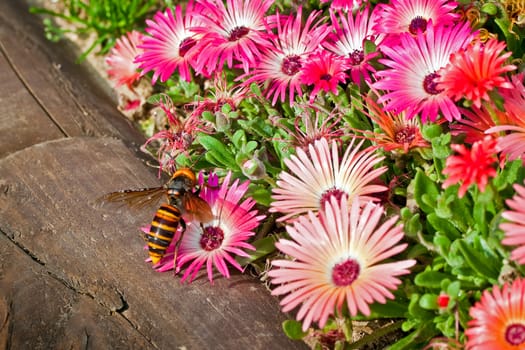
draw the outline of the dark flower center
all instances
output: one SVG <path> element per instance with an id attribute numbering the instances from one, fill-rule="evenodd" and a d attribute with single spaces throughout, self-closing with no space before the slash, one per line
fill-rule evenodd
<path id="1" fill-rule="evenodd" d="M 357 50 L 355 50 L 349 54 L 349 63 L 354 66 L 360 65 L 363 61 L 365 56 L 364 53 L 364 51 L 355 49 Z"/>
<path id="2" fill-rule="evenodd" d="M 509 344 L 514 345 L 519 345 L 525 343 L 525 325 L 519 323 L 515 323 L 510 325 L 506 328 L 505 337 L 506 340 Z"/>
<path id="3" fill-rule="evenodd" d="M 287 75 L 292 76 L 296 74 L 302 67 L 301 61 L 300 60 L 300 56 L 296 55 L 291 55 L 286 57 L 285 57 L 282 62 L 281 69 L 282 72 Z"/>
<path id="4" fill-rule="evenodd" d="M 360 265 L 355 260 L 350 258 L 344 262 L 335 265 L 332 270 L 332 280 L 335 285 L 339 287 L 343 287 L 351 285 L 358 277 L 360 272 Z"/>
<path id="5" fill-rule="evenodd" d="M 327 73 L 325 74 L 324 74 L 320 76 L 320 80 L 329 81 L 332 79 L 332 75 L 331 75 Z"/>
<path id="6" fill-rule="evenodd" d="M 423 87 L 425 91 L 429 94 L 433 95 L 437 95 L 443 91 L 443 89 L 439 89 L 437 88 L 437 84 L 434 80 L 439 77 L 439 74 L 438 74 L 434 72 L 428 75 L 424 78 Z"/>
<path id="7" fill-rule="evenodd" d="M 320 203 L 320 207 L 324 209 L 326 203 L 330 201 L 332 197 L 336 197 L 337 202 L 340 202 L 342 196 L 346 194 L 345 192 L 335 187 L 333 187 L 325 191 L 321 196 Z"/>
<path id="8" fill-rule="evenodd" d="M 224 238 L 224 234 L 223 230 L 219 227 L 213 226 L 208 226 L 203 229 L 203 233 L 201 237 L 199 242 L 202 249 L 206 251 L 211 251 L 216 249 L 220 247 L 222 243 Z"/>
<path id="9" fill-rule="evenodd" d="M 235 27 L 235 28 L 231 30 L 230 35 L 228 39 L 230 41 L 236 41 L 240 39 L 249 33 L 250 29 L 246 27 L 242 26 L 238 26 L 240 27 Z"/>
<path id="10" fill-rule="evenodd" d="M 414 140 L 416 136 L 417 128 L 413 127 L 406 127 L 399 130 L 395 133 L 395 141 L 400 144 L 409 143 L 410 143 Z"/>
<path id="11" fill-rule="evenodd" d="M 188 38 L 183 39 L 180 44 L 179 47 L 179 55 L 180 57 L 184 57 L 186 54 L 197 42 L 196 40 L 190 37 L 186 37 Z"/>
<path id="12" fill-rule="evenodd" d="M 416 35 L 418 31 L 424 33 L 426 30 L 428 22 L 427 20 L 420 16 L 418 16 L 413 19 L 412 20 L 410 24 L 408 29 L 411 34 Z"/>

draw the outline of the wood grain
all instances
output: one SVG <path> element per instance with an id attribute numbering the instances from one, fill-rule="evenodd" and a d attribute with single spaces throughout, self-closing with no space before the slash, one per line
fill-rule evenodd
<path id="1" fill-rule="evenodd" d="M 279 327 L 285 316 L 280 313 L 277 300 L 271 297 L 262 284 L 248 276 L 234 274 L 230 280 L 218 278 L 213 286 L 202 273 L 193 284 L 184 285 L 171 273 L 157 273 L 143 260 L 147 257 L 138 227 L 149 223 L 156 208 L 137 212 L 122 208 L 116 209 L 98 205 L 95 200 L 106 192 L 129 187 L 133 188 L 157 185 L 150 171 L 118 140 L 109 138 L 75 137 L 38 144 L 13 154 L 0 161 L 0 185 L 3 189 L 0 204 L 0 230 L 18 247 L 32 257 L 32 263 L 54 280 L 54 284 L 42 285 L 26 284 L 16 280 L 16 264 L 2 264 L 2 284 L 7 285 L 13 283 L 16 293 L 5 294 L 6 289 L 2 288 L 1 296 L 10 302 L 24 304 L 28 310 L 40 308 L 41 300 L 28 297 L 33 293 L 43 292 L 58 303 L 70 303 L 59 298 L 65 287 L 78 298 L 85 296 L 105 311 L 101 315 L 115 315 L 141 334 L 151 347 L 165 349 L 183 346 L 189 349 L 232 349 L 239 348 L 264 349 L 274 345 L 284 348 L 294 348 L 300 345 L 287 340 Z M 30 327 L 22 334 L 36 340 L 47 335 L 55 339 L 53 332 L 46 331 L 48 323 L 28 320 Z M 100 313 L 86 305 L 80 306 L 75 303 L 75 307 L 89 309 L 92 314 Z M 41 308 L 46 315 L 50 312 Z"/>

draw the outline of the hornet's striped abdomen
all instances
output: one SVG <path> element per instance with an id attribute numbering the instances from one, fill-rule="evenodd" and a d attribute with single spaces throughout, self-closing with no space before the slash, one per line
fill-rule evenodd
<path id="1" fill-rule="evenodd" d="M 154 265 L 157 264 L 164 255 L 168 247 L 172 241 L 179 224 L 182 219 L 181 211 L 176 207 L 168 204 L 163 204 L 157 211 L 151 224 L 150 231 L 146 236 L 148 243 L 149 255 Z"/>

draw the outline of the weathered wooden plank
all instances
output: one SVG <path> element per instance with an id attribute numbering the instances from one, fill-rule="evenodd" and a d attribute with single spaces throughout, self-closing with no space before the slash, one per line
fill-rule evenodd
<path id="1" fill-rule="evenodd" d="M 46 266 L 38 263 L 14 244 L 4 235 L 0 235 L 0 307 L 0 349 L 30 349 L 34 350 L 65 349 L 154 349 L 153 345 L 133 327 L 119 313 L 110 311 L 88 295 L 80 293 L 56 276 L 54 276 Z"/>
<path id="2" fill-rule="evenodd" d="M 10 153 L 43 141 L 60 138 L 66 136 L 49 119 L 48 115 L 42 110 L 15 75 L 4 56 L 0 53 L 0 75 L 1 79 L 0 90 L 0 158 Z"/>
<path id="3" fill-rule="evenodd" d="M 156 208 L 138 212 L 131 211 L 126 208 L 114 209 L 94 205 L 94 199 L 107 192 L 119 189 L 157 185 L 156 177 L 119 140 L 108 138 L 80 138 L 76 137 L 32 146 L 0 160 L 0 230 L 35 259 L 44 271 L 80 295 L 89 296 L 109 314 L 119 314 L 153 346 L 162 349 L 172 349 L 183 346 L 189 349 L 286 349 L 301 348 L 303 344 L 287 340 L 279 326 L 284 318 L 279 310 L 278 303 L 261 284 L 247 275 L 234 274 L 231 279 L 218 278 L 212 286 L 203 274 L 191 285 L 183 285 L 170 273 L 161 274 L 154 271 L 143 261 L 146 256 L 138 227 L 149 222 Z M 27 338 L 37 342 L 48 341 L 45 327 L 28 319 Z M 2 287 L 0 297 L 9 305 L 13 302 L 8 291 Z M 39 308 L 41 300 L 33 300 L 27 296 L 27 307 Z M 55 312 L 51 318 L 59 322 L 61 313 Z"/>
<path id="4" fill-rule="evenodd" d="M 18 77 L 54 122 L 59 126 L 67 136 L 100 135 L 114 136 L 122 139 L 135 152 L 145 139 L 130 122 L 124 118 L 116 108 L 117 102 L 110 98 L 108 87 L 87 63 L 81 65 L 74 63 L 77 55 L 72 44 L 66 41 L 55 43 L 48 41 L 45 37 L 41 18 L 30 14 L 26 1 L 14 0 L 0 1 L 0 48 Z"/>

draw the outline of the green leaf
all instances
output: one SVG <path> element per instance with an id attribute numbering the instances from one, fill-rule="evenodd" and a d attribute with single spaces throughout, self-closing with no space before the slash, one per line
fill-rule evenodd
<path id="1" fill-rule="evenodd" d="M 458 246 L 461 253 L 469 267 L 483 277 L 488 278 L 492 281 L 497 281 L 501 267 L 501 262 L 496 259 L 490 258 L 486 256 L 480 251 L 463 239 L 458 240 Z"/>
<path id="2" fill-rule="evenodd" d="M 451 222 L 438 216 L 436 213 L 432 213 L 427 216 L 427 221 L 433 226 L 435 230 L 440 232 L 444 234 L 452 240 L 461 237 L 461 234 Z"/>
<path id="3" fill-rule="evenodd" d="M 422 170 L 418 169 L 414 179 L 414 195 L 417 203 L 422 210 L 427 213 L 433 213 L 436 205 L 436 199 L 439 194 L 439 190 L 435 182 L 430 179 Z"/>
<path id="4" fill-rule="evenodd" d="M 425 293 L 419 300 L 419 304 L 423 309 L 430 310 L 434 310 L 438 309 L 437 300 L 437 295 L 435 294 Z"/>
<path id="5" fill-rule="evenodd" d="M 301 340 L 309 333 L 302 331 L 302 324 L 299 322 L 295 320 L 286 320 L 282 323 L 282 327 L 284 332 L 290 339 L 295 340 Z"/>
<path id="6" fill-rule="evenodd" d="M 246 135 L 244 131 L 245 130 L 239 129 L 233 135 L 231 139 L 236 149 L 241 149 L 246 142 Z"/>
<path id="7" fill-rule="evenodd" d="M 415 278 L 414 283 L 418 286 L 433 289 L 441 289 L 441 282 L 445 279 L 451 279 L 451 280 L 455 279 L 454 276 L 442 272 L 436 271 L 432 271 L 424 271 L 418 274 Z"/>
<path id="8" fill-rule="evenodd" d="M 200 134 L 197 140 L 207 151 L 206 155 L 206 159 L 210 161 L 215 160 L 220 164 L 216 164 L 225 168 L 233 170 L 237 170 L 239 169 L 235 161 L 235 157 L 227 147 L 223 143 L 212 136 Z M 208 159 L 209 156 L 211 159 Z"/>
<path id="9" fill-rule="evenodd" d="M 251 255 L 248 257 L 239 257 L 235 260 L 242 266 L 244 266 L 270 254 L 275 251 L 275 244 L 276 240 L 275 236 L 267 236 L 251 243 L 256 249 L 255 251 L 247 250 L 249 251 L 245 251 Z"/>
<path id="10" fill-rule="evenodd" d="M 394 300 L 389 300 L 384 304 L 378 303 L 374 303 L 370 305 L 371 313 L 370 318 L 402 318 L 406 317 L 408 310 L 408 306 L 406 302 L 399 301 L 398 298 Z"/>

